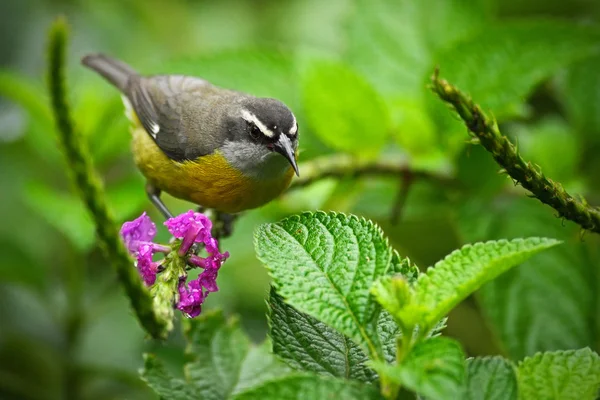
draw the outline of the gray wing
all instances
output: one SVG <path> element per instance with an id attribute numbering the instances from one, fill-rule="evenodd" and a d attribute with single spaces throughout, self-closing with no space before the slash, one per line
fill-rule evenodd
<path id="1" fill-rule="evenodd" d="M 214 118 L 202 121 L 204 114 L 217 112 L 211 109 L 211 99 L 214 95 L 215 87 L 202 79 L 177 75 L 161 75 L 148 77 L 136 77 L 130 80 L 125 92 L 141 124 L 167 156 L 177 161 L 196 158 L 199 156 L 211 153 L 214 149 L 213 140 L 207 136 L 205 141 L 194 136 L 208 134 L 211 130 Z"/>

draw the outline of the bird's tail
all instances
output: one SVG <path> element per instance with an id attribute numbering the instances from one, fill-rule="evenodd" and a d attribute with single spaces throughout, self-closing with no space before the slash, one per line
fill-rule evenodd
<path id="1" fill-rule="evenodd" d="M 129 79 L 134 76 L 139 76 L 135 70 L 125 63 L 102 54 L 90 54 L 82 58 L 82 64 L 95 71 L 102 76 L 121 91 L 125 92 Z"/>

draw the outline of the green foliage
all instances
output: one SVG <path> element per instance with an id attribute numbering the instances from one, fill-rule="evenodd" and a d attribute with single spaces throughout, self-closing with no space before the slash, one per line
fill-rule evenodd
<path id="1" fill-rule="evenodd" d="M 556 217 L 530 199 L 508 199 L 490 208 L 474 202 L 463 203 L 461 222 L 463 235 L 466 240 L 476 241 L 482 238 L 510 238 L 522 235 L 546 235 L 564 240 L 562 245 L 543 252 L 531 260 L 524 262 L 521 267 L 510 271 L 482 287 L 479 298 L 485 314 L 489 319 L 503 346 L 514 361 L 541 351 L 594 346 L 597 337 L 595 319 L 598 297 L 597 275 L 593 272 L 597 266 L 597 243 L 592 237 L 586 236 L 585 240 L 581 241 L 579 231 L 575 225 L 567 222 L 564 227 Z"/>
<path id="2" fill-rule="evenodd" d="M 385 143 L 389 130 L 389 120 L 388 111 L 385 104 L 376 91 L 367 81 L 347 66 L 341 63 L 325 62 L 313 62 L 303 80 L 303 102 L 308 122 L 320 139 L 331 148 L 361 156 L 376 156 Z"/>
<path id="3" fill-rule="evenodd" d="M 563 82 L 564 94 L 561 100 L 564 104 L 570 121 L 574 129 L 588 141 L 595 144 L 600 143 L 600 115 L 597 110 L 600 109 L 600 79 L 599 75 L 595 73 L 600 62 L 600 55 L 595 55 L 572 65 L 568 70 Z"/>
<path id="4" fill-rule="evenodd" d="M 314 372 L 320 374 L 367 382 L 375 381 L 376 375 L 365 363 L 368 359 L 364 352 L 350 339 L 316 319 L 306 314 L 300 312 L 284 302 L 274 289 L 271 289 L 269 300 L 269 312 L 270 326 L 269 335 L 273 344 L 273 352 L 293 369 Z M 391 347 L 395 347 L 395 337 L 391 335 Z M 388 322 L 391 329 L 394 329 L 393 323 Z"/>
<path id="5" fill-rule="evenodd" d="M 454 252 L 419 276 L 413 289 L 401 278 L 392 279 L 386 278 L 374 286 L 373 290 L 378 301 L 409 331 L 418 324 L 424 332 L 428 332 L 437 322 L 464 299 L 484 284 L 511 268 L 521 263 L 534 254 L 560 243 L 554 239 L 530 238 L 517 240 L 480 243 L 466 246 Z"/>
<path id="6" fill-rule="evenodd" d="M 381 230 L 366 220 L 335 213 L 306 213 L 288 218 L 276 224 L 260 225 L 255 235 L 256 252 L 260 260 L 265 264 L 273 278 L 273 283 L 280 295 L 292 306 L 322 321 L 355 341 L 372 357 L 378 359 L 383 358 L 383 343 L 376 323 L 382 310 L 369 293 L 370 286 L 379 277 L 389 273 L 391 266 L 392 252 L 383 238 Z"/>
<path id="7" fill-rule="evenodd" d="M 465 366 L 464 353 L 459 343 L 449 338 L 438 337 L 426 340 L 414 346 L 410 352 L 402 360 L 401 364 L 397 365 L 378 363 L 373 363 L 373 367 L 381 374 L 389 377 L 398 384 L 403 385 L 428 399 L 441 400 L 452 398 L 459 398 L 464 389 L 465 379 Z"/>
<path id="8" fill-rule="evenodd" d="M 268 343 L 258 346 L 251 345 L 250 341 L 240 328 L 237 320 L 226 321 L 221 312 L 207 312 L 189 323 L 186 332 L 188 347 L 187 351 L 189 360 L 185 367 L 185 379 L 178 379 L 169 374 L 161 361 L 151 355 L 147 355 L 142 377 L 157 394 L 165 398 L 184 399 L 282 399 L 326 398 L 336 393 L 348 399 L 380 398 L 375 387 L 338 379 L 329 378 L 313 374 L 292 372 L 272 355 Z"/>
<path id="9" fill-rule="evenodd" d="M 596 399 L 600 388 L 600 356 L 589 349 L 585 349 L 539 353 L 531 357 L 525 358 L 518 366 L 518 377 L 521 399 L 526 400 L 532 399 L 591 400 Z"/>
<path id="10" fill-rule="evenodd" d="M 493 357 L 473 358 L 467 359 L 467 382 L 464 400 L 517 400 L 518 396 L 516 370 L 515 366 L 509 361 L 498 356 Z"/>
<path id="11" fill-rule="evenodd" d="M 444 77 L 461 89 L 467 91 L 485 110 L 492 109 L 496 117 L 500 119 L 513 115 L 534 86 L 555 72 L 560 68 L 598 52 L 598 42 L 600 31 L 594 27 L 584 26 L 564 22 L 527 20 L 493 25 L 486 28 L 484 34 L 474 36 L 461 42 L 439 56 L 440 67 Z"/>
<path id="12" fill-rule="evenodd" d="M 263 385 L 233 397 L 237 400 L 275 400 L 286 399 L 293 400 L 316 399 L 329 399 L 338 398 L 352 400 L 375 400 L 381 398 L 375 387 L 342 380 L 323 377 L 305 374 L 293 374 L 268 382 Z"/>

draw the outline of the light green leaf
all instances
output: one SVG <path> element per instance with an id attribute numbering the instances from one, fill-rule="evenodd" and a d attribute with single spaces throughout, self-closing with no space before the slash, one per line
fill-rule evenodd
<path id="1" fill-rule="evenodd" d="M 276 224 L 266 224 L 259 227 L 255 234 L 255 245 L 258 258 L 265 264 L 273 278 L 273 284 L 288 304 L 336 329 L 356 342 L 373 358 L 383 359 L 383 345 L 377 333 L 378 327 L 377 321 L 383 311 L 369 292 L 371 286 L 376 279 L 395 270 L 396 266 L 392 266 L 392 251 L 379 228 L 364 219 L 335 213 L 316 212 L 292 216 Z"/>
<path id="2" fill-rule="evenodd" d="M 167 371 L 162 362 L 153 355 L 149 354 L 144 354 L 144 367 L 141 372 L 141 378 L 162 398 L 176 400 L 190 400 L 200 398 L 201 394 L 192 386 L 187 383 L 183 380 L 172 377 Z"/>
<path id="3" fill-rule="evenodd" d="M 525 239 L 505 240 L 467 245 L 460 249 L 453 252 L 444 259 L 428 269 L 426 273 L 420 275 L 415 286 L 414 303 L 420 307 L 429 310 L 424 320 L 427 328 L 449 313 L 458 303 L 474 292 L 485 283 L 492 280 L 509 269 L 521 263 L 538 252 L 556 245 L 561 242 L 551 239 L 534 237 Z"/>
<path id="4" fill-rule="evenodd" d="M 433 54 L 439 49 L 447 47 L 458 40 L 471 35 L 486 24 L 489 18 L 489 13 L 484 1 L 454 0 L 441 1 L 433 0 L 409 1 L 381 0 L 354 0 L 353 12 L 346 23 L 348 33 L 346 59 L 370 80 L 380 92 L 389 97 L 403 96 L 409 99 L 421 98 L 425 92 L 424 79 L 429 74 L 434 63 Z"/>
<path id="5" fill-rule="evenodd" d="M 598 69 L 600 65 L 600 54 L 572 65 L 569 68 L 563 83 L 564 95 L 559 97 L 565 106 L 570 121 L 578 133 L 590 141 L 596 143 L 600 142 L 600 74 L 598 74 Z"/>
<path id="6" fill-rule="evenodd" d="M 561 222 L 551 210 L 528 198 L 515 198 L 509 201 L 479 204 L 475 202 L 468 202 L 463 205 L 461 221 L 462 234 L 469 240 L 485 240 L 505 237 L 509 238 L 521 236 L 546 235 L 565 240 L 564 244 L 540 253 L 534 258 L 483 286 L 477 298 L 481 301 L 483 312 L 490 320 L 492 328 L 498 335 L 503 347 L 512 359 L 518 360 L 541 351 L 580 348 L 596 345 L 598 328 L 597 323 L 599 293 L 597 276 L 593 273 L 600 264 L 599 241 L 594 235 L 587 235 L 582 242 L 579 227 L 569 222 Z"/>
<path id="7" fill-rule="evenodd" d="M 381 398 L 375 386 L 363 384 L 356 382 L 310 374 L 292 374 L 273 380 L 266 382 L 262 385 L 234 396 L 234 400 L 279 400 L 283 399 L 287 400 L 324 399 L 364 400 Z"/>
<path id="8" fill-rule="evenodd" d="M 518 366 L 518 379 L 521 400 L 596 400 L 600 387 L 600 356 L 588 348 L 578 350 L 561 351 L 542 353 L 524 359 Z"/>
<path id="9" fill-rule="evenodd" d="M 515 110 L 539 82 L 555 73 L 558 69 L 597 53 L 600 49 L 600 31 L 594 27 L 554 20 L 528 20 L 488 25 L 482 34 L 470 37 L 438 56 L 436 62 L 440 67 L 441 75 L 473 97 L 485 109 L 491 109 L 498 119 L 515 114 Z"/>
<path id="10" fill-rule="evenodd" d="M 302 371 L 314 372 L 319 374 L 367 382 L 375 381 L 376 373 L 364 364 L 368 359 L 364 352 L 350 339 L 309 315 L 300 312 L 284 302 L 272 287 L 269 299 L 269 316 L 270 326 L 269 335 L 273 344 L 273 352 L 294 369 Z"/>
<path id="11" fill-rule="evenodd" d="M 510 361 L 496 355 L 495 357 L 471 358 L 467 360 L 467 382 L 465 394 L 463 398 L 466 400 L 517 400 L 518 396 L 517 380 L 516 375 L 516 368 Z"/>
<path id="12" fill-rule="evenodd" d="M 349 152 L 358 155 L 374 156 L 380 151 L 386 141 L 390 126 L 388 110 L 382 99 L 366 80 L 348 66 L 338 63 L 321 61 L 312 63 L 303 79 L 303 103 L 308 123 L 321 140 L 333 149 Z"/>
<path id="13" fill-rule="evenodd" d="M 421 342 L 414 346 L 402 361 L 400 365 L 392 365 L 379 362 L 373 362 L 373 367 L 378 371 L 380 375 L 384 375 L 396 383 L 402 385 L 431 400 L 442 400 L 459 398 L 464 391 L 465 377 L 466 379 L 464 354 L 460 344 L 454 340 L 443 337 L 435 337 Z"/>

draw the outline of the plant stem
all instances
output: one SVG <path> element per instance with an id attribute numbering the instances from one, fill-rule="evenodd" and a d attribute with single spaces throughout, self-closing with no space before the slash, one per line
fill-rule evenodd
<path id="1" fill-rule="evenodd" d="M 53 111 L 59 134 L 59 141 L 65 155 L 79 193 L 95 223 L 97 236 L 109 259 L 116 270 L 119 279 L 131 303 L 133 310 L 144 329 L 154 338 L 163 338 L 166 334 L 166 321 L 160 319 L 155 313 L 152 307 L 152 299 L 133 266 L 134 264 L 118 235 L 117 226 L 107 206 L 104 191 L 100 180 L 93 167 L 88 149 L 79 133 L 74 129 L 68 104 L 66 100 L 65 75 L 64 67 L 65 59 L 65 50 L 68 33 L 67 24 L 63 18 L 59 18 L 53 24 L 49 32 L 48 54 L 49 58 L 48 73 L 48 82 Z"/>
<path id="2" fill-rule="evenodd" d="M 432 78 L 432 90 L 444 101 L 450 104 L 463 120 L 470 132 L 474 134 L 485 149 L 490 152 L 497 163 L 502 166 L 508 175 L 528 190 L 541 202 L 548 205 L 556 210 L 559 216 L 579 224 L 584 229 L 600 234 L 600 209 L 591 206 L 583 199 L 579 200 L 567 193 L 560 183 L 553 181 L 545 176 L 539 167 L 533 165 L 522 158 L 513 144 L 501 133 L 495 120 L 487 116 L 480 107 L 458 89 L 446 81 L 439 78 L 437 69 Z"/>
<path id="3" fill-rule="evenodd" d="M 412 180 L 422 179 L 437 182 L 443 185 L 451 186 L 456 183 L 450 176 L 440 173 L 435 173 L 422 170 L 414 170 L 404 162 L 395 160 L 385 160 L 367 161 L 361 160 L 342 154 L 325 156 L 305 162 L 300 165 L 301 176 L 293 181 L 288 191 L 307 186 L 320 180 L 328 178 L 360 177 L 369 176 L 376 176 L 396 178 L 409 174 Z"/>

